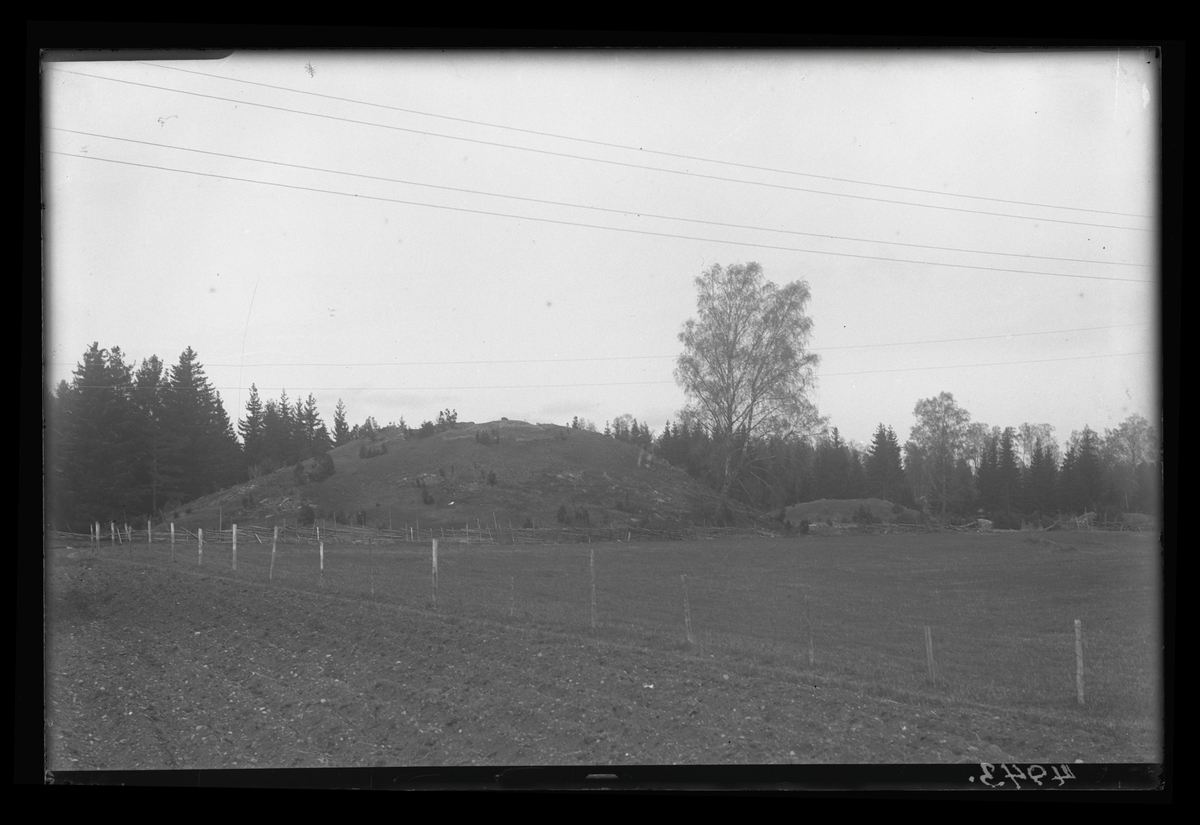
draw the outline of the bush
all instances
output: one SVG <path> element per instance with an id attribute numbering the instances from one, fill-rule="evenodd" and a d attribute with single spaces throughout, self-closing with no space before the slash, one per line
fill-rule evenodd
<path id="1" fill-rule="evenodd" d="M 800 523 L 800 532 L 803 536 L 809 534 L 810 524 L 809 519 L 802 519 Z"/>
<path id="2" fill-rule="evenodd" d="M 329 453 L 324 453 L 316 459 L 316 466 L 311 472 L 309 476 L 310 480 L 314 482 L 321 481 L 331 476 L 336 472 L 333 460 Z"/>
<path id="3" fill-rule="evenodd" d="M 312 505 L 304 505 L 301 509 L 298 515 L 298 523 L 302 526 L 311 526 L 315 523 L 316 517 L 316 512 Z"/>
<path id="4" fill-rule="evenodd" d="M 558 510 L 557 515 L 557 521 L 561 524 L 569 524 L 571 518 L 570 511 L 566 505 L 562 504 Z"/>
<path id="5" fill-rule="evenodd" d="M 422 484 L 422 500 L 425 505 L 431 505 L 435 503 L 435 499 Z"/>
<path id="6" fill-rule="evenodd" d="M 293 469 L 293 473 L 294 483 L 299 486 L 304 484 L 308 481 L 308 477 L 302 462 L 297 462 Z"/>
<path id="7" fill-rule="evenodd" d="M 734 519 L 732 511 L 729 506 L 728 503 L 723 501 L 719 510 L 719 526 L 725 527 L 728 526 L 734 526 Z"/>
<path id="8" fill-rule="evenodd" d="M 497 483 L 497 477 L 494 471 L 489 471 L 487 479 L 487 483 L 491 486 L 495 486 Z"/>
<path id="9" fill-rule="evenodd" d="M 880 519 L 874 515 L 868 507 L 864 504 L 860 505 L 853 515 L 853 519 L 856 523 L 865 524 L 879 523 Z"/>
<path id="10" fill-rule="evenodd" d="M 575 509 L 573 516 L 574 520 L 574 523 L 586 526 L 590 526 L 590 517 L 588 511 L 584 508 L 580 507 Z"/>
<path id="11" fill-rule="evenodd" d="M 991 514 L 990 519 L 995 529 L 1007 529 L 1020 530 L 1022 526 L 1022 518 L 1020 514 L 1012 511 L 999 511 Z"/>
<path id="12" fill-rule="evenodd" d="M 534 529 L 534 524 L 531 518 L 527 517 L 523 525 L 522 524 L 523 529 Z"/>

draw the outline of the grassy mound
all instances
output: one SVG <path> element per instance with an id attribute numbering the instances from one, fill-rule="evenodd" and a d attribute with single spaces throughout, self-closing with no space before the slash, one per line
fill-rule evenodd
<path id="1" fill-rule="evenodd" d="M 768 525 L 765 515 L 732 503 L 723 514 L 719 496 L 684 472 L 662 461 L 651 461 L 638 447 L 595 433 L 555 425 L 503 420 L 479 424 L 467 423 L 423 439 L 385 435 L 377 441 L 357 440 L 331 450 L 335 474 L 319 481 L 308 480 L 289 467 L 187 504 L 176 521 L 186 527 L 215 527 L 219 517 L 228 526 L 231 519 L 263 525 L 291 523 L 309 506 L 318 520 L 344 516 L 352 523 L 399 530 L 418 523 L 421 528 L 460 528 L 481 524 L 555 526 L 563 515 L 573 526 L 645 527 L 655 529 L 722 521 L 729 526 Z M 306 470 L 315 471 L 316 461 L 305 461 Z"/>
<path id="2" fill-rule="evenodd" d="M 873 518 L 880 523 L 918 523 L 920 514 L 915 510 L 901 507 L 899 513 L 894 512 L 894 503 L 881 499 L 868 498 L 864 499 L 823 499 L 798 504 L 786 509 L 786 519 L 797 525 L 802 520 L 807 520 L 811 523 L 824 523 L 828 521 L 835 523 L 854 523 L 856 514 L 863 508 L 870 512 Z"/>

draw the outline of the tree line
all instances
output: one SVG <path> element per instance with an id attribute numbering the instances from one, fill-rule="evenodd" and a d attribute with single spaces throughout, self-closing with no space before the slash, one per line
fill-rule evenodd
<path id="1" fill-rule="evenodd" d="M 315 473 L 332 474 L 332 461 L 324 457 L 331 448 L 358 439 L 379 440 L 385 434 L 422 436 L 457 424 L 457 412 L 448 410 L 411 432 L 402 419 L 381 428 L 372 416 L 352 427 L 347 423 L 345 406 L 339 398 L 331 434 L 321 418 L 314 395 L 291 402 L 285 389 L 279 399 L 263 400 L 252 383 L 244 417 L 233 427 L 219 393 L 211 386 L 196 352 L 189 346 L 171 368 L 155 355 L 143 360 L 136 370 L 120 347 L 104 349 L 94 342 L 74 369 L 71 381 L 62 381 L 45 400 L 48 522 L 77 530 L 94 521 L 139 521 L 176 513 L 186 502 L 252 478 L 314 458 L 319 459 Z"/>
<path id="2" fill-rule="evenodd" d="M 985 515 L 1002 525 L 1059 513 L 1157 513 L 1161 452 L 1156 429 L 1136 414 L 1102 435 L 1086 426 L 1059 446 L 1048 424 L 999 428 L 976 422 L 947 393 L 917 402 L 909 437 L 902 445 L 894 429 L 880 423 L 869 446 L 850 444 L 824 418 L 802 433 L 793 428 L 739 429 L 731 434 L 689 409 L 657 433 L 628 413 L 604 424 L 604 435 L 648 450 L 729 498 L 767 512 L 821 498 L 879 498 L 953 520 Z M 422 438 L 457 426 L 458 412 L 447 408 L 417 428 L 408 428 L 403 418 L 382 428 L 372 416 L 351 427 L 339 398 L 331 434 L 321 419 L 314 396 L 262 400 L 254 384 L 236 431 L 195 353 L 189 346 L 171 368 L 153 355 L 135 369 L 118 346 L 106 351 L 93 343 L 75 369 L 71 382 L 63 381 L 47 399 L 47 503 L 51 522 L 78 528 L 95 520 L 139 520 L 177 511 L 185 502 L 254 477 L 324 455 L 332 448 L 355 440 L 377 441 L 387 437 Z M 570 427 L 596 432 L 595 423 L 576 417 Z M 320 465 L 326 475 L 332 471 L 332 461 Z"/>
<path id="3" fill-rule="evenodd" d="M 974 422 L 948 392 L 916 404 L 913 425 L 903 446 L 893 428 L 880 422 L 869 445 L 862 447 L 845 442 L 837 428 L 824 425 L 816 435 L 773 435 L 744 441 L 736 475 L 726 476 L 727 452 L 700 419 L 668 421 L 657 435 L 627 414 L 604 428 L 604 435 L 643 447 L 717 491 L 726 490 L 728 497 L 764 511 L 773 511 L 802 502 L 823 499 L 878 498 L 954 521 L 984 516 L 1003 526 L 1065 514 L 1105 513 L 1114 518 L 1123 512 L 1154 514 L 1158 511 L 1159 445 L 1156 429 L 1143 417 L 1135 414 L 1102 435 L 1088 427 L 1072 432 L 1063 449 L 1056 441 L 1050 424 L 1026 424 L 1005 428 Z"/>
<path id="4" fill-rule="evenodd" d="M 80 531 L 89 522 L 142 518 L 246 479 L 245 457 L 218 393 L 212 388 L 194 351 L 189 347 L 181 355 L 177 364 L 169 368 L 156 356 L 144 359 L 136 371 L 118 346 L 106 351 L 94 343 L 84 354 L 70 382 L 62 381 L 47 402 L 47 469 L 49 522 Z"/>

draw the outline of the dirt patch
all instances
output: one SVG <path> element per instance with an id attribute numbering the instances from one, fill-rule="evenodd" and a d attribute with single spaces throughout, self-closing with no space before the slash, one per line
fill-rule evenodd
<path id="1" fill-rule="evenodd" d="M 47 711 L 50 770 L 421 765 L 725 764 L 922 762 L 1142 761 L 1146 734 L 1065 711 L 1026 712 L 905 691 L 889 699 L 870 686 L 819 668 L 806 672 L 752 651 L 738 655 L 654 639 L 645 644 L 597 640 L 571 626 L 529 621 L 520 610 L 507 622 L 374 602 L 339 591 L 322 593 L 284 582 L 240 579 L 215 569 L 120 559 L 52 557 L 49 561 Z"/>

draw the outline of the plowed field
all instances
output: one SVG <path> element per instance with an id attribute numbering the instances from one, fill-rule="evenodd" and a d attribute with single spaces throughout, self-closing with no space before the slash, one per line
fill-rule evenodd
<path id="1" fill-rule="evenodd" d="M 1022 534 L 951 534 L 523 548 L 441 547 L 435 608 L 428 547 L 326 548 L 324 573 L 315 547 L 280 547 L 272 567 L 269 543 L 239 546 L 236 571 L 229 546 L 183 547 L 170 559 L 165 545 L 52 549 L 47 556 L 47 766 L 50 770 L 435 765 L 760 764 L 764 763 L 1137 762 L 1161 760 L 1160 563 L 1155 539 L 1130 534 L 1055 534 L 1053 541 Z M 1084 627 L 1086 702 L 1077 704 L 1073 620 Z M 924 630 L 930 627 L 936 671 L 930 676 Z M 591 626 L 593 569 L 597 626 Z"/>

